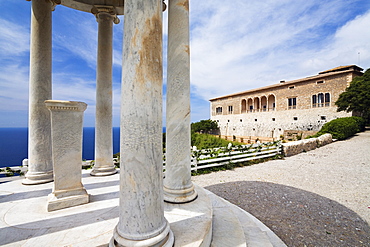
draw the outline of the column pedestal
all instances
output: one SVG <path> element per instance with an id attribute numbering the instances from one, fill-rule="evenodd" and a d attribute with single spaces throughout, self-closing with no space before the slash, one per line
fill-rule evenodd
<path id="1" fill-rule="evenodd" d="M 185 203 L 196 199 L 197 194 L 191 181 L 191 149 L 190 112 L 190 62 L 189 39 L 189 10 L 188 1 L 178 0 L 170 0 L 168 10 L 168 50 L 167 91 L 166 114 L 166 168 L 164 184 L 164 201 L 174 203 Z"/>
<path id="2" fill-rule="evenodd" d="M 85 103 L 72 101 L 61 101 L 49 100 L 44 102 L 51 113 L 53 159 L 54 173 L 54 183 L 52 192 L 48 197 L 47 211 L 52 211 L 79 205 L 84 204 L 89 202 L 89 196 L 82 184 L 81 180 L 82 142 L 83 113 L 87 106 Z"/>
<path id="3" fill-rule="evenodd" d="M 53 168 L 52 161 L 51 138 L 50 113 L 43 102 L 52 98 L 51 72 L 52 50 L 52 3 L 47 1 L 32 1 L 31 24 L 30 63 L 29 102 L 29 127 L 28 156 L 28 170 L 22 183 L 26 185 L 42 184 L 53 181 Z"/>

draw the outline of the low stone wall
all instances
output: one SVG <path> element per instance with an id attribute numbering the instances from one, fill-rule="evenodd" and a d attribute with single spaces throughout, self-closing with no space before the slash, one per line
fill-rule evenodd
<path id="1" fill-rule="evenodd" d="M 328 144 L 332 142 L 332 135 L 330 134 L 325 134 L 317 138 L 313 138 L 296 141 L 287 143 L 282 143 L 282 148 L 284 156 L 287 157 L 298 154 L 302 152 L 304 152 L 309 151 Z"/>

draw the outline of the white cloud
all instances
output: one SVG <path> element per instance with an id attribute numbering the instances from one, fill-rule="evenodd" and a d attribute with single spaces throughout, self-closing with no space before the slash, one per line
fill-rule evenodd
<path id="1" fill-rule="evenodd" d="M 29 28 L 0 18 L 0 55 L 2 58 L 1 60 L 8 58 L 8 59 L 13 56 L 17 56 L 25 52 L 29 52 Z"/>
<path id="2" fill-rule="evenodd" d="M 14 64 L 8 64 L 0 67 L 0 111 L 10 111 L 8 110 L 18 111 L 28 109 L 28 79 L 29 81 L 28 73 L 29 75 L 28 67 L 24 67 Z"/>
<path id="3" fill-rule="evenodd" d="M 365 16 L 369 15 L 369 12 L 362 17 L 356 18 L 337 30 L 336 29 L 345 23 L 348 18 L 345 1 L 272 1 L 254 2 L 238 0 L 228 4 L 220 1 L 202 1 L 192 2 L 191 9 L 192 32 L 191 55 L 192 83 L 195 88 L 195 94 L 205 100 L 214 97 L 276 83 L 282 79 L 289 80 L 311 75 L 323 70 L 341 65 L 357 63 L 357 60 L 350 59 L 350 54 L 357 56 L 357 50 L 362 50 L 361 54 L 369 51 L 368 20 Z M 361 61 L 370 60 L 364 54 Z"/>

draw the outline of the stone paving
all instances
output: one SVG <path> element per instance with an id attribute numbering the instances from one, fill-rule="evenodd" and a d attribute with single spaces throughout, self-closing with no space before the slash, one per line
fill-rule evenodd
<path id="1" fill-rule="evenodd" d="M 256 217 L 272 230 L 289 246 L 370 246 L 370 130 L 344 141 L 338 141 L 317 149 L 280 160 L 276 160 L 251 166 L 193 177 L 194 182 L 242 208 Z"/>

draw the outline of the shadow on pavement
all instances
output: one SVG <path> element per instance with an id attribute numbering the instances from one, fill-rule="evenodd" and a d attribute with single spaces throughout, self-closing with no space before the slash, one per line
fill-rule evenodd
<path id="1" fill-rule="evenodd" d="M 242 181 L 214 185 L 206 187 L 206 189 L 227 200 L 255 216 L 273 231 L 289 246 L 370 246 L 370 226 L 353 211 L 339 203 L 314 193 L 283 185 L 265 182 L 249 181 Z"/>

